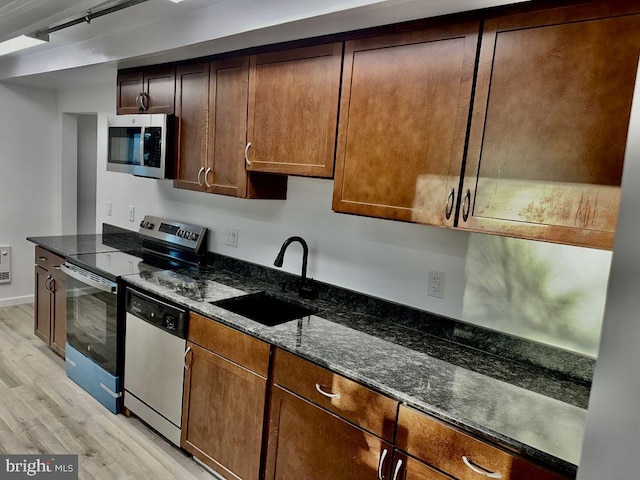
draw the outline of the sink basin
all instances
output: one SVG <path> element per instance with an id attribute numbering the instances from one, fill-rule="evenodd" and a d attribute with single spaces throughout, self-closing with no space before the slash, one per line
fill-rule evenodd
<path id="1" fill-rule="evenodd" d="M 212 304 L 235 313 L 243 316 L 267 326 L 273 326 L 306 316 L 313 314 L 315 310 L 291 300 L 282 298 L 265 292 L 258 292 L 252 294 L 211 302 Z"/>

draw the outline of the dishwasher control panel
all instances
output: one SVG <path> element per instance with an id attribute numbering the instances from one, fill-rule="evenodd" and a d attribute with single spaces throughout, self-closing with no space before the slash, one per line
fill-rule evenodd
<path id="1" fill-rule="evenodd" d="M 153 297 L 148 294 L 127 287 L 126 294 L 126 310 L 128 315 L 133 315 L 157 327 L 181 338 L 186 338 L 188 319 L 188 312 L 184 309 Z"/>

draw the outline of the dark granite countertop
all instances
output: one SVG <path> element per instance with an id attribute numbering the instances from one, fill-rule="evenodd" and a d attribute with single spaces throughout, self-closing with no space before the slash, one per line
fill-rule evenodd
<path id="1" fill-rule="evenodd" d="M 425 328 L 410 328 L 415 322 L 410 311 L 389 309 L 374 315 L 360 303 L 350 309 L 349 302 L 335 296 L 348 296 L 348 291 L 331 291 L 315 300 L 304 301 L 313 307 L 316 313 L 301 320 L 295 320 L 273 327 L 268 327 L 209 303 L 258 291 L 267 290 L 301 301 L 294 292 L 280 293 L 280 278 L 296 278 L 281 272 L 235 260 L 230 262 L 213 260 L 210 266 L 172 271 L 145 272 L 124 277 L 125 282 L 165 298 L 194 311 L 292 352 L 483 438 L 515 450 L 546 466 L 575 476 L 580 456 L 589 392 L 588 382 L 527 363 L 504 358 L 490 353 L 494 348 L 483 338 L 482 346 L 488 345 L 487 350 L 464 344 L 469 334 L 464 325 L 455 327 L 463 333 L 457 337 L 447 334 L 438 318 Z M 104 240 L 99 236 L 37 237 L 29 240 L 62 256 L 78 253 L 88 253 L 92 242 L 99 247 Z M 560 354 L 548 362 L 571 364 L 568 371 L 588 371 L 594 367 L 590 360 Z M 136 239 L 124 235 L 119 239 L 123 250 L 130 250 Z M 525 344 L 525 349 L 544 350 L 543 346 Z M 275 278 L 261 272 L 276 272 Z"/>
<path id="2" fill-rule="evenodd" d="M 563 383 L 513 362 L 506 362 L 506 372 L 491 376 L 460 366 L 460 362 L 480 361 L 485 368 L 502 368 L 490 354 L 458 346 L 432 336 L 398 326 L 393 319 L 379 319 L 366 314 L 347 311 L 324 300 L 313 300 L 306 302 L 316 308 L 316 314 L 272 327 L 267 327 L 210 303 L 215 301 L 264 290 L 278 291 L 273 285 L 217 269 L 204 267 L 197 270 L 148 272 L 125 277 L 127 283 L 158 295 L 194 311 L 290 351 L 414 407 L 508 448 L 512 448 L 549 467 L 574 475 L 579 461 L 586 414 L 585 386 L 568 381 Z M 528 373 L 538 376 L 536 390 L 549 389 L 555 397 L 561 389 L 567 398 L 560 400 L 517 385 Z M 294 294 L 291 298 L 300 301 Z"/>
<path id="3" fill-rule="evenodd" d="M 62 257 L 71 255 L 95 253 L 114 251 L 131 251 L 136 250 L 141 247 L 141 242 L 138 237 L 137 233 L 116 228 L 109 233 L 98 234 L 50 236 L 34 237 L 28 237 L 27 240 L 48 250 Z"/>

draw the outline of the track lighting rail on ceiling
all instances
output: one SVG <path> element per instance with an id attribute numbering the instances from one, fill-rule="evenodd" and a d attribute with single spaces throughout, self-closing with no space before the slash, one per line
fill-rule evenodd
<path id="1" fill-rule="evenodd" d="M 82 17 L 45 29 L 37 31 L 32 35 L 39 38 L 48 41 L 48 35 L 55 32 L 80 24 L 85 23 L 89 24 L 92 20 L 148 1 L 149 0 L 126 0 L 126 1 L 105 9 L 94 12 L 89 11 Z"/>

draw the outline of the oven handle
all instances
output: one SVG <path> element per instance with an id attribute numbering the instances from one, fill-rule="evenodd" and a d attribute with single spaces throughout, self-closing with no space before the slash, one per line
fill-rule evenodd
<path id="1" fill-rule="evenodd" d="M 113 283 L 107 284 L 96 281 L 79 273 L 69 268 L 65 264 L 61 265 L 61 269 L 64 273 L 70 277 L 75 279 L 82 283 L 98 289 L 107 293 L 116 294 L 117 292 L 117 284 Z"/>

